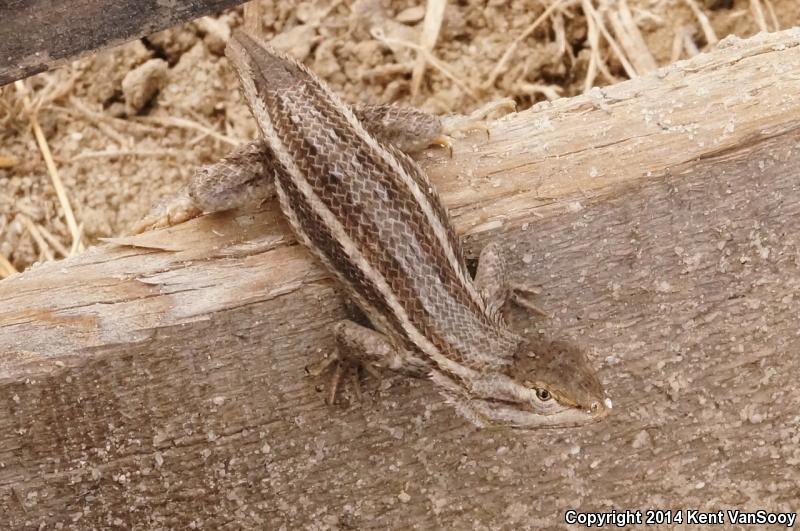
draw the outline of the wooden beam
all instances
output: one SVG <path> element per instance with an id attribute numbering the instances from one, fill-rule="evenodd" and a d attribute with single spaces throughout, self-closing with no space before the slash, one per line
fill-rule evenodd
<path id="1" fill-rule="evenodd" d="M 516 327 L 554 330 L 587 345 L 616 406 L 608 421 L 584 428 L 531 432 L 475 430 L 446 407 L 428 383 L 387 376 L 381 383 L 366 381 L 364 402 L 329 409 L 303 368 L 331 349 L 330 324 L 345 315 L 335 286 L 300 246 L 293 245 L 274 204 L 259 212 L 208 216 L 171 229 L 94 247 L 79 257 L 39 266 L 0 283 L 0 509 L 9 527 L 136 528 L 420 527 L 537 529 L 562 524 L 566 510 L 678 508 L 796 511 L 800 480 L 799 316 L 800 305 L 800 30 L 740 40 L 725 39 L 716 51 L 635 80 L 535 108 L 493 124 L 489 141 L 479 135 L 458 142 L 453 158 L 431 152 L 423 161 L 453 212 L 472 255 L 489 239 L 501 241 L 513 256 L 516 275 L 543 283 L 540 305 L 554 315 L 549 321 L 531 321 L 519 312 L 511 314 Z"/>
<path id="2" fill-rule="evenodd" d="M 0 28 L 0 86 L 22 78 L 42 72 L 99 49 L 109 47 L 241 4 L 244 0 L 174 0 L 167 2 L 156 1 L 72 0 L 54 2 L 50 0 L 6 0 L 0 8 L 1 21 Z"/>

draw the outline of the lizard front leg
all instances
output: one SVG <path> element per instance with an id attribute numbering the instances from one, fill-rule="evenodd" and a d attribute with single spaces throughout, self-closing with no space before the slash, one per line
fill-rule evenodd
<path id="1" fill-rule="evenodd" d="M 410 107 L 400 107 L 388 104 L 379 105 L 364 105 L 356 106 L 353 111 L 368 132 L 381 143 L 390 145 L 408 154 L 421 151 L 432 145 L 449 145 L 444 134 L 442 121 L 438 116 Z"/>
<path id="2" fill-rule="evenodd" d="M 412 377 L 421 378 L 428 375 L 430 371 L 429 364 L 409 350 L 394 346 L 385 335 L 349 320 L 343 320 L 336 323 L 333 327 L 336 349 L 335 355 L 324 360 L 315 368 L 308 372 L 317 377 L 331 367 L 333 369 L 328 386 L 328 403 L 333 404 L 342 378 L 348 370 L 362 366 L 369 372 L 374 368 L 386 369 Z"/>
<path id="3" fill-rule="evenodd" d="M 485 246 L 481 252 L 475 277 L 474 282 L 486 305 L 488 313 L 493 316 L 497 316 L 505 303 L 509 300 L 533 312 L 543 316 L 549 315 L 530 301 L 530 297 L 538 294 L 540 290 L 522 283 L 511 282 L 508 277 L 508 266 L 507 261 L 500 248 L 499 244 L 493 242 Z"/>

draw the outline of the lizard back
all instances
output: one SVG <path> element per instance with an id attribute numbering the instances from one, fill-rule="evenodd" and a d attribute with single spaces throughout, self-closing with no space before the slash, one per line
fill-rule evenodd
<path id="1" fill-rule="evenodd" d="M 241 75 L 244 92 L 277 162 L 275 180 L 281 207 L 299 239 L 318 256 L 377 327 L 404 348 L 418 350 L 435 360 L 441 356 L 475 368 L 508 364 L 519 339 L 494 316 L 490 316 L 465 267 L 460 246 L 445 209 L 427 177 L 412 159 L 393 147 L 380 144 L 364 128 L 349 108 L 304 66 L 242 33 L 236 35 L 230 52 L 238 69 L 247 69 L 247 75 Z"/>

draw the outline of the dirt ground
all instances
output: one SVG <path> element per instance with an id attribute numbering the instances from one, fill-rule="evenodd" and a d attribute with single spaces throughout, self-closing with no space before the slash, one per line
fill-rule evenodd
<path id="1" fill-rule="evenodd" d="M 37 263 L 77 252 L 101 238 L 123 234 L 158 199 L 171 193 L 188 178 L 196 166 L 214 161 L 237 144 L 255 137 L 256 128 L 238 94 L 236 81 L 224 58 L 224 46 L 231 30 L 241 24 L 241 8 L 171 29 L 77 61 L 73 65 L 0 88 L 0 278 Z M 468 113 L 494 100 L 512 98 L 521 110 L 543 100 L 578 94 L 591 87 L 607 85 L 700 53 L 731 33 L 745 38 L 758 32 L 789 28 L 800 20 L 800 4 L 794 0 L 518 0 L 463 0 L 448 3 L 423 75 L 414 75 L 425 13 L 424 3 L 407 0 L 327 0 L 264 3 L 263 29 L 273 44 L 301 59 L 350 101 L 395 102 L 439 113 Z M 35 119 L 40 125 L 66 192 L 60 200 L 30 125 Z M 71 203 L 76 230 L 70 230 L 64 201 Z"/>

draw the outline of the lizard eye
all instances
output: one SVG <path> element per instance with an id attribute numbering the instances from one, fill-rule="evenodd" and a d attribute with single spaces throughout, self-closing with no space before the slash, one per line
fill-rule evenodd
<path id="1" fill-rule="evenodd" d="M 539 400 L 543 401 L 547 401 L 551 399 L 552 397 L 551 393 L 547 390 L 542 388 L 538 388 L 537 390 L 536 388 L 536 395 Z"/>

